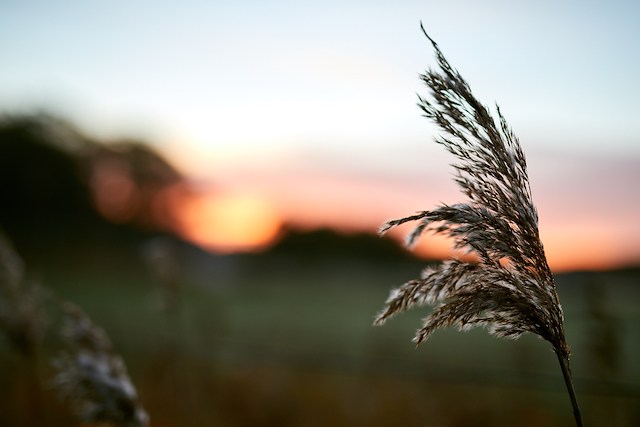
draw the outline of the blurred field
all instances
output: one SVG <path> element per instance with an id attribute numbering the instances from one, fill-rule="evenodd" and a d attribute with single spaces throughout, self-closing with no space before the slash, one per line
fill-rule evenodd
<path id="1" fill-rule="evenodd" d="M 257 255 L 213 258 L 184 266 L 174 285 L 173 310 L 161 310 L 162 286 L 150 270 L 133 264 L 101 270 L 82 265 L 58 270 L 49 269 L 40 277 L 61 297 L 77 303 L 106 331 L 127 362 L 128 368 L 154 426 L 508 426 L 573 426 L 571 409 L 555 356 L 547 343 L 528 335 L 516 341 L 494 339 L 481 330 L 463 333 L 451 330 L 439 332 L 417 350 L 410 340 L 426 310 L 415 310 L 378 327 L 371 326 L 374 314 L 381 309 L 390 289 L 419 274 L 422 263 L 411 261 L 390 263 L 296 257 L 262 257 Z M 636 360 L 640 350 L 640 272 L 630 270 L 610 273 L 580 273 L 558 276 L 558 287 L 565 312 L 567 338 L 573 349 L 572 367 L 585 425 L 640 426 L 640 367 Z M 46 343 L 56 339 L 51 331 L 37 363 L 37 373 L 0 340 L 0 426 L 42 425 L 47 426 L 76 426 L 66 405 L 59 403 L 46 385 L 38 392 L 37 379 L 45 381 L 52 376 Z"/>

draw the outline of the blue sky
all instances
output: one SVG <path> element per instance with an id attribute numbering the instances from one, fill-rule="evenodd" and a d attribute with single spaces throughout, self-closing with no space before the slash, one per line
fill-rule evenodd
<path id="1" fill-rule="evenodd" d="M 0 112 L 43 110 L 62 115 L 90 133 L 104 137 L 137 136 L 151 141 L 184 171 L 198 178 L 236 187 L 253 186 L 277 199 L 305 199 L 309 187 L 329 176 L 336 181 L 350 181 L 364 195 L 385 187 L 384 197 L 403 194 L 407 204 L 398 203 L 399 208 L 424 209 L 450 195 L 448 159 L 431 140 L 434 130 L 415 106 L 417 92 L 425 93 L 417 74 L 435 63 L 432 50 L 418 29 L 421 20 L 451 62 L 469 82 L 476 96 L 489 105 L 497 101 L 528 153 L 534 191 L 539 181 L 541 198 L 554 201 L 555 218 L 571 208 L 560 203 L 575 193 L 595 201 L 585 209 L 595 217 L 607 216 L 598 200 L 619 194 L 613 201 L 631 224 L 640 160 L 640 24 L 640 3 L 633 1 L 538 1 L 534 2 L 492 1 L 319 2 L 199 1 L 5 1 L 0 4 Z M 564 178 L 567 192 L 553 199 L 555 182 Z M 287 196 L 282 188 L 282 176 L 297 176 Z M 601 170 L 620 172 L 594 176 L 594 160 Z M 369 199 L 357 199 L 353 204 L 368 205 L 377 199 L 372 194 Z M 427 206 L 410 204 L 419 196 Z"/>
<path id="2" fill-rule="evenodd" d="M 449 58 L 472 85 L 477 95 L 487 103 L 498 101 L 520 136 L 536 144 L 601 151 L 606 138 L 606 150 L 639 151 L 640 120 L 636 120 L 640 95 L 640 31 L 637 24 L 640 8 L 636 2 L 519 2 L 501 1 L 403 2 L 400 6 L 379 2 L 223 2 L 5 1 L 0 6 L 0 49 L 4 55 L 0 72 L 0 107 L 4 109 L 40 107 L 57 110 L 104 134 L 135 133 L 160 141 L 175 139 L 204 150 L 260 149 L 270 151 L 310 145 L 374 144 L 381 147 L 424 140 L 425 124 L 415 109 L 415 92 L 422 90 L 416 74 L 433 63 L 431 49 L 419 32 L 418 23 L 421 19 Z"/>

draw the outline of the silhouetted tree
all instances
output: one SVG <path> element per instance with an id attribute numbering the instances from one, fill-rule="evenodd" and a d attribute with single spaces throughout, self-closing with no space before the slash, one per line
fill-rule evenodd
<path id="1" fill-rule="evenodd" d="M 80 173 L 76 159 L 59 145 L 55 128 L 62 128 L 65 124 L 43 116 L 32 117 L 5 117 L 0 120 L 0 205 L 0 225 L 15 243 L 18 251 L 28 256 L 47 248 L 51 249 L 69 244 L 80 235 L 97 226 L 101 221 L 92 206 L 89 191 Z"/>
<path id="2" fill-rule="evenodd" d="M 165 159 L 141 142 L 125 141 L 107 145 L 85 136 L 68 123 L 48 115 L 8 116 L 0 117 L 0 226 L 14 243 L 17 249 L 31 265 L 63 261 L 80 263 L 75 257 L 85 257 L 100 253 L 123 257 L 137 250 L 137 242 L 153 233 L 169 231 L 172 220 L 166 198 L 162 197 L 164 191 L 175 184 L 184 184 L 183 178 Z"/>
<path id="3" fill-rule="evenodd" d="M 138 141 L 124 140 L 106 145 L 94 145 L 85 151 L 83 158 L 86 166 L 95 204 L 100 212 L 110 220 L 119 223 L 127 223 L 153 230 L 162 228 L 172 221 L 162 192 L 170 187 L 184 183 L 182 175 L 167 161 L 148 146 Z"/>

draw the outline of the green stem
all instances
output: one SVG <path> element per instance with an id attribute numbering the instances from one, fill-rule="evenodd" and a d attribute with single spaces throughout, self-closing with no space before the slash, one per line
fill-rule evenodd
<path id="1" fill-rule="evenodd" d="M 556 352 L 562 371 L 564 379 L 571 401 L 573 409 L 574 416 L 576 423 L 577 427 L 582 427 L 582 422 L 580 413 L 573 385 L 571 378 L 571 374 L 569 366 L 569 362 L 567 358 L 563 356 L 560 352 Z"/>

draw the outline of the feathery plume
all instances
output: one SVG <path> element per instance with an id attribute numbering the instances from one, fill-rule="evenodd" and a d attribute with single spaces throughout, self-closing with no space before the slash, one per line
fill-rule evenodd
<path id="1" fill-rule="evenodd" d="M 0 232 L 0 328 L 5 334 L 9 342 L 25 357 L 33 357 L 37 346 L 45 331 L 47 324 L 45 305 L 48 294 L 40 285 L 26 278 L 24 263 L 20 257 L 14 250 L 8 239 Z"/>
<path id="2" fill-rule="evenodd" d="M 112 345 L 104 330 L 96 326 L 82 310 L 68 302 L 61 305 L 64 313 L 62 335 L 67 347 L 53 362 L 58 371 L 52 383 L 63 399 L 71 401 L 77 416 L 85 422 L 93 423 L 109 422 L 122 427 L 143 427 L 148 425 L 148 416 L 138 400 L 137 392 L 129 378 L 123 359 L 114 352 Z"/>
<path id="3" fill-rule="evenodd" d="M 420 78 L 430 88 L 431 100 L 418 95 L 418 104 L 424 116 L 434 121 L 444 134 L 435 140 L 457 158 L 455 180 L 469 201 L 440 207 L 388 222 L 379 229 L 381 234 L 394 227 L 409 222 L 417 221 L 417 226 L 407 239 L 409 246 L 427 231 L 451 237 L 455 247 L 477 255 L 478 261 L 474 263 L 451 260 L 425 270 L 420 279 L 412 280 L 391 292 L 384 309 L 377 316 L 375 324 L 382 324 L 390 317 L 414 306 L 435 305 L 433 312 L 426 317 L 414 340 L 419 345 L 440 327 L 456 326 L 461 329 L 484 325 L 491 334 L 501 337 L 516 338 L 527 331 L 536 334 L 551 344 L 559 360 L 573 407 L 576 423 L 580 426 L 581 420 L 569 369 L 570 351 L 565 339 L 561 306 L 538 232 L 538 215 L 532 200 L 525 157 L 518 140 L 496 105 L 496 117 L 474 97 L 467 82 L 449 63 L 421 24 L 421 29 L 434 48 L 439 70 L 428 69 Z"/>
<path id="4" fill-rule="evenodd" d="M 27 398 L 27 409 L 24 421 L 24 425 L 42 425 L 44 421 L 42 408 L 44 403 L 42 391 L 39 358 L 42 342 L 48 323 L 47 309 L 46 305 L 50 297 L 50 292 L 37 282 L 27 276 L 24 262 L 14 249 L 8 238 L 0 231 L 0 334 L 4 333 L 9 344 L 18 352 L 25 363 L 24 381 L 26 386 Z"/>

